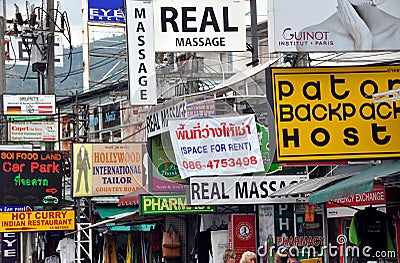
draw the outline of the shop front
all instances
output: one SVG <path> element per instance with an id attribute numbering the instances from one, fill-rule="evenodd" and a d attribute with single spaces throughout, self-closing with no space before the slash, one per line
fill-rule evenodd
<path id="1" fill-rule="evenodd" d="M 397 256 L 399 235 L 398 236 L 399 218 L 399 205 L 398 175 L 400 171 L 400 162 L 397 160 L 385 160 L 380 164 L 371 167 L 361 172 L 322 190 L 312 193 L 309 199 L 309 203 L 326 203 L 326 209 L 328 220 L 329 241 L 326 245 L 330 248 L 327 252 L 329 256 L 329 262 L 334 262 L 347 263 L 356 261 L 361 262 L 372 261 L 376 262 L 381 260 L 394 261 L 398 260 Z M 387 180 L 391 182 L 387 184 Z"/>

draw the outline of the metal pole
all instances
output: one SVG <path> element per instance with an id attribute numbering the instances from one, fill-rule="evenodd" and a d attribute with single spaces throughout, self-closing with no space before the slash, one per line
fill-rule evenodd
<path id="1" fill-rule="evenodd" d="M 259 64 L 258 59 L 259 59 L 258 52 L 258 37 L 257 18 L 257 7 L 256 0 L 250 0 L 251 23 L 252 46 L 253 49 L 252 54 L 252 65 L 255 66 Z"/>
<path id="2" fill-rule="evenodd" d="M 82 10 L 82 40 L 83 66 L 83 90 L 84 92 L 88 92 L 90 88 L 90 71 L 89 67 L 90 63 L 90 48 L 89 33 L 88 16 L 87 12 L 88 6 L 88 2 L 89 1 L 85 0 L 84 3 Z"/>
<path id="3" fill-rule="evenodd" d="M 5 48 L 4 43 L 5 37 L 5 29 L 6 21 L 4 17 L 0 16 L 0 58 L 1 56 L 0 63 L 0 116 L 0 121 L 2 124 L 0 129 L 0 135 L 1 143 L 3 143 L 7 140 L 6 133 L 7 126 L 5 122 L 6 121 L 3 115 L 3 94 L 6 93 L 6 78 L 5 57 Z"/>
<path id="4" fill-rule="evenodd" d="M 0 91 L 1 95 L 5 93 L 6 91 L 6 77 L 5 58 L 5 47 L 4 43 L 5 37 L 5 25 L 6 23 L 4 17 L 0 17 L 0 57 L 1 55 L 0 64 L 0 80 Z"/>
<path id="5" fill-rule="evenodd" d="M 49 32 L 47 36 L 47 50 L 48 48 L 47 55 L 47 76 L 46 90 L 45 94 L 54 94 L 55 92 L 55 72 L 54 59 L 55 61 L 54 54 L 54 32 L 55 28 L 54 21 L 54 0 L 47 0 L 47 11 L 50 16 L 49 22 L 49 26 L 48 30 Z"/>
<path id="6" fill-rule="evenodd" d="M 6 5 L 6 0 L 3 0 L 3 17 L 5 20 L 7 16 L 6 11 L 7 9 L 6 7 L 7 3 Z M 4 25 L 4 29 L 6 29 L 6 22 Z"/>

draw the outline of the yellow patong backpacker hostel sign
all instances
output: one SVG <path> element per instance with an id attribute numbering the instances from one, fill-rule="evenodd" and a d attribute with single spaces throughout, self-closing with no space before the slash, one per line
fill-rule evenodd
<path id="1" fill-rule="evenodd" d="M 272 68 L 270 74 L 273 93 L 273 103 L 277 145 L 277 161 L 307 161 L 351 159 L 390 158 L 400 157 L 400 101 L 395 100 L 377 103 L 373 103 L 372 94 L 400 88 L 400 66 L 359 66 L 355 67 L 292 68 Z"/>

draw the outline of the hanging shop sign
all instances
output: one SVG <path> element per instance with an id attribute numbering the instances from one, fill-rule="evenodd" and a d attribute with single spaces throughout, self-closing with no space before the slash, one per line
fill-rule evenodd
<path id="1" fill-rule="evenodd" d="M 143 186 L 143 179 L 144 175 L 143 166 L 144 143 L 73 143 L 72 151 L 73 177 L 73 197 L 92 196 L 113 196 L 124 195 L 136 190 Z"/>
<path id="2" fill-rule="evenodd" d="M 255 214 L 229 214 L 228 217 L 228 237 L 229 247 L 235 250 L 237 257 L 241 258 L 241 255 L 246 251 L 256 251 L 257 234 L 256 223 L 256 218 Z"/>
<path id="3" fill-rule="evenodd" d="M 158 52 L 179 52 L 202 51 L 246 51 L 246 36 L 245 1 L 241 0 L 223 0 L 219 1 L 209 0 L 200 1 L 180 0 L 154 0 L 154 14 L 155 50 Z"/>
<path id="4" fill-rule="evenodd" d="M 0 232 L 19 232 L 38 231 L 75 230 L 75 210 L 47 210 L 45 211 L 15 212 L 0 212 Z"/>
<path id="5" fill-rule="evenodd" d="M 296 195 L 296 196 L 275 197 L 273 198 L 268 196 L 277 190 L 294 183 L 307 179 L 309 176 L 287 175 L 282 175 L 276 176 L 270 175 L 258 176 L 227 176 L 205 177 L 191 177 L 189 181 L 189 187 L 188 198 L 190 205 L 206 205 L 249 204 L 287 203 L 297 203 L 306 202 L 307 199 L 303 196 Z"/>
<path id="6" fill-rule="evenodd" d="M 101 107 L 101 118 L 102 128 L 104 129 L 116 127 L 121 125 L 120 103 L 111 103 L 113 104 L 106 105 Z"/>
<path id="7" fill-rule="evenodd" d="M 142 215 L 149 214 L 189 214 L 212 213 L 216 212 L 216 206 L 192 206 L 187 204 L 185 195 L 141 195 L 140 200 L 140 211 Z"/>
<path id="8" fill-rule="evenodd" d="M 171 141 L 168 133 L 158 135 L 151 138 L 151 156 L 152 174 L 151 178 L 149 178 L 152 191 L 159 192 L 185 192 L 186 181 L 180 177 L 179 170 L 175 162 L 174 158 L 174 154 Z"/>
<path id="9" fill-rule="evenodd" d="M 1 173 L 0 180 L 0 204 L 5 205 L 27 205 L 31 206 L 38 205 L 53 205 L 61 202 L 62 184 L 62 176 L 64 172 L 63 164 L 63 155 L 59 152 L 46 152 L 38 151 L 32 152 L 2 151 L 0 154 L 0 169 Z"/>
<path id="10" fill-rule="evenodd" d="M 400 138 L 397 134 L 398 128 L 398 115 L 397 111 L 400 105 L 400 101 L 374 103 L 371 95 L 376 93 L 400 88 L 400 66 L 358 66 L 354 67 L 295 68 L 275 68 L 271 70 L 271 83 L 274 94 L 274 102 L 270 105 L 274 105 L 275 127 L 276 125 L 277 157 L 278 161 L 303 161 L 381 158 L 394 158 L 400 156 Z"/>
<path id="11" fill-rule="evenodd" d="M 327 218 L 348 217 L 352 217 L 358 210 L 362 210 L 366 207 L 371 206 L 377 207 L 378 210 L 385 212 L 386 210 L 386 200 L 385 189 L 383 185 L 375 184 L 373 191 L 366 192 L 337 199 L 326 203 L 327 214 Z"/>
<path id="12" fill-rule="evenodd" d="M 3 109 L 4 115 L 55 115 L 55 95 L 17 95 L 3 94 Z"/>
<path id="13" fill-rule="evenodd" d="M 8 129 L 9 127 L 8 134 L 8 141 L 36 141 L 53 142 L 58 141 L 58 134 L 59 134 L 58 130 L 59 126 L 58 122 L 52 121 L 26 121 L 22 122 L 9 122 Z"/>
<path id="14" fill-rule="evenodd" d="M 243 115 L 232 117 L 220 117 L 197 119 L 195 118 L 191 119 L 169 120 L 169 129 L 172 143 L 177 164 L 179 168 L 180 174 L 183 179 L 193 176 L 206 175 L 226 175 L 250 173 L 264 170 L 256 128 L 254 115 Z"/>
<path id="15" fill-rule="evenodd" d="M 148 137 L 152 137 L 162 133 L 168 131 L 168 120 L 178 118 L 182 118 L 186 117 L 186 108 L 185 101 L 180 101 L 173 104 L 165 106 L 161 109 L 149 112 L 146 118 L 146 124 Z"/>
<path id="16" fill-rule="evenodd" d="M 13 66 L 17 65 L 22 66 L 28 66 L 29 68 L 31 57 L 31 50 L 30 50 L 35 43 L 33 42 L 33 38 L 24 37 L 24 38 L 16 36 L 6 35 L 4 43 L 5 43 L 5 49 L 6 55 L 5 64 L 8 65 Z M 54 67 L 63 67 L 64 49 L 62 40 L 62 36 L 58 35 L 54 35 Z"/>
<path id="17" fill-rule="evenodd" d="M 2 250 L 1 257 L 1 262 L 4 263 L 12 263 L 19 262 L 19 255 L 18 251 L 20 242 L 20 238 L 19 240 L 20 235 L 19 234 L 14 232 L 15 233 L 0 233 L 0 240 L 2 240 L 2 244 L 1 246 Z"/>
<path id="18" fill-rule="evenodd" d="M 88 0 L 88 21 L 102 22 L 109 23 L 125 23 L 125 15 L 123 10 L 124 4 L 124 0 L 115 0 L 111 1 L 107 0 Z"/>
<path id="19" fill-rule="evenodd" d="M 264 169 L 263 173 L 272 173 L 276 171 L 280 168 L 280 164 L 278 163 L 272 163 L 271 152 L 269 146 L 269 132 L 268 128 L 261 124 L 257 123 L 256 124 L 260 147 L 260 150 L 264 167 Z"/>
<path id="20" fill-rule="evenodd" d="M 187 98 L 186 101 L 186 118 L 197 117 L 215 116 L 216 114 L 216 105 L 215 100 L 214 100 L 209 96 L 203 96 L 205 97 L 195 98 Z"/>
<path id="21" fill-rule="evenodd" d="M 157 101 L 156 88 L 155 55 L 154 45 L 153 12 L 152 1 L 126 0 L 126 24 L 127 28 L 128 60 L 129 90 L 130 105 L 155 105 Z"/>
<path id="22" fill-rule="evenodd" d="M 32 206 L 0 206 L 0 212 L 20 212 L 29 211 L 33 211 L 34 207 Z"/>
<path id="23" fill-rule="evenodd" d="M 356 2 L 352 1 L 351 5 L 347 2 L 310 0 L 268 0 L 268 43 L 270 52 L 341 52 L 364 51 L 388 51 L 399 50 L 399 46 L 396 44 L 398 37 L 397 33 L 384 31 L 380 32 L 370 29 L 376 27 L 376 23 L 369 24 L 369 19 L 364 20 L 364 16 L 359 14 L 356 5 L 368 5 L 368 3 L 363 1 Z M 379 1 L 373 8 L 371 13 L 378 13 L 382 20 L 388 18 L 386 26 L 391 26 L 391 21 L 397 21 L 400 16 L 400 5 L 398 1 Z M 364 34 L 360 34 L 362 28 Z"/>

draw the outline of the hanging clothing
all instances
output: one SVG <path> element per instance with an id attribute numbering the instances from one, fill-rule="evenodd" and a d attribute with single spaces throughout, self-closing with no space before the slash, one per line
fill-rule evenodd
<path id="1" fill-rule="evenodd" d="M 391 237 L 389 229 L 388 218 L 386 214 L 372 207 L 367 208 L 356 212 L 352 219 L 349 231 L 349 242 L 362 248 L 367 246 L 371 247 L 370 255 L 375 255 L 375 251 L 394 251 L 394 246 Z"/>
<path id="2" fill-rule="evenodd" d="M 117 241 L 115 236 L 106 236 L 105 240 L 104 255 L 104 262 L 107 263 L 117 263 Z"/>
<path id="3" fill-rule="evenodd" d="M 210 259 L 210 255 L 212 255 L 211 233 L 210 230 L 205 230 L 207 231 L 202 231 L 198 233 L 198 238 L 196 241 L 195 246 L 197 247 L 198 255 L 198 263 L 209 263 Z"/>
<path id="4" fill-rule="evenodd" d="M 126 258 L 126 263 L 132 263 L 132 233 L 129 232 L 128 234 L 127 241 Z"/>
<path id="5" fill-rule="evenodd" d="M 75 258 L 76 246 L 74 240 L 70 238 L 66 237 L 60 240 L 56 249 L 56 252 L 60 253 L 61 263 L 73 263 L 75 262 Z"/>
<path id="6" fill-rule="evenodd" d="M 58 256 L 56 255 L 51 255 L 53 256 L 46 257 L 44 262 L 47 263 L 60 263 L 60 260 Z"/>

